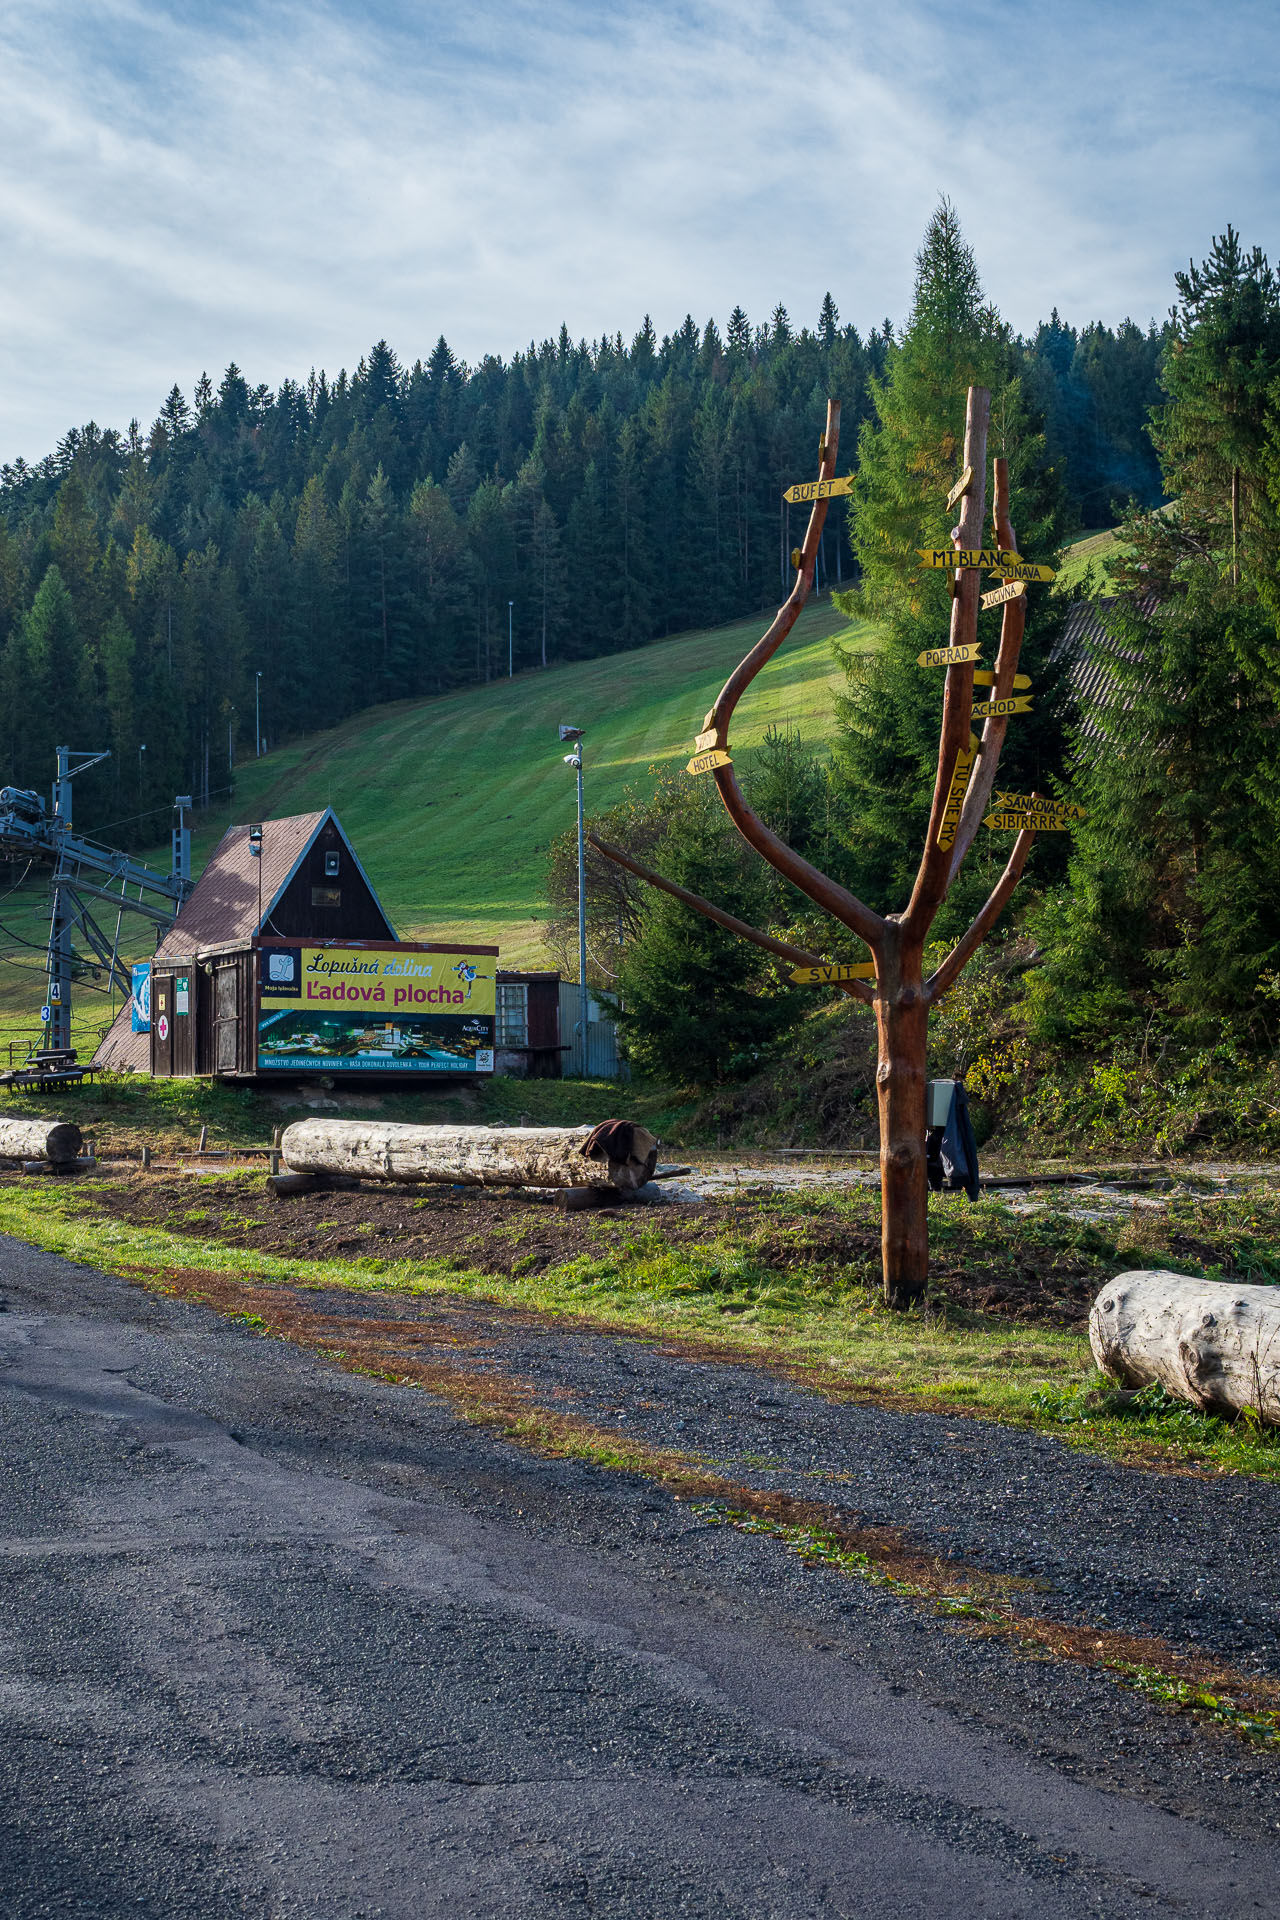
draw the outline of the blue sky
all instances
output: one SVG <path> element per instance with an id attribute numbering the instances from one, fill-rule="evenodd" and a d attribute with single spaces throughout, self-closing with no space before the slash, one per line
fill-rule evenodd
<path id="1" fill-rule="evenodd" d="M 742 306 L 759 321 L 782 299 L 796 321 L 813 321 L 825 289 L 861 328 L 908 310 L 915 249 L 940 192 L 955 199 L 990 294 L 1016 327 L 1029 329 L 1055 305 L 1073 322 L 1164 316 L 1175 271 L 1229 221 L 1276 254 L 1280 11 L 1274 4 L 979 4 L 968 7 L 831 0 L 819 8 L 698 0 L 676 5 L 494 4 L 155 4 L 153 0 L 7 0 L 0 26 L 0 459 L 41 457 L 71 424 L 150 422 L 167 388 L 236 361 L 253 382 L 349 366 L 383 334 L 406 362 L 425 355 L 441 332 L 466 359 L 515 350 L 568 324 L 575 337 L 635 331 L 647 310 L 660 332 Z"/>

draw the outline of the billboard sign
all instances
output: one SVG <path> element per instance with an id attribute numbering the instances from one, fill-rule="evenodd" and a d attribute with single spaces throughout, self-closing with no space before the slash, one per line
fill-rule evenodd
<path id="1" fill-rule="evenodd" d="M 300 943 L 259 949 L 258 1071 L 480 1073 L 493 1072 L 497 956 L 457 950 L 426 952 L 403 948 L 348 948 Z"/>
<path id="2" fill-rule="evenodd" d="M 151 971 L 149 962 L 133 963 L 131 977 L 131 1030 L 135 1033 L 148 1033 L 150 1029 Z"/>

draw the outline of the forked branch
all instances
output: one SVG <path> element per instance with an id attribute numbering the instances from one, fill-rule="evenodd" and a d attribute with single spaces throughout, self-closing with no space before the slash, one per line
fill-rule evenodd
<path id="1" fill-rule="evenodd" d="M 723 910 L 701 896 L 668 879 L 613 844 L 603 841 L 594 833 L 588 833 L 587 837 L 591 845 L 607 858 L 649 884 L 667 893 L 719 925 L 796 966 L 819 967 L 828 964 L 823 958 L 754 927 Z M 871 1003 L 872 992 L 862 982 L 841 982 L 841 987 L 849 996 Z"/>
<path id="2" fill-rule="evenodd" d="M 803 858 L 764 823 L 747 802 L 730 764 L 715 769 L 716 786 L 735 826 L 752 847 L 783 876 L 877 951 L 885 931 L 885 922 L 855 896 Z M 728 725 L 742 694 L 776 652 L 794 626 L 813 586 L 818 549 L 827 511 L 826 499 L 815 499 L 802 545 L 794 588 L 763 637 L 735 669 L 706 716 L 698 744 L 701 749 L 713 747 L 728 751 Z M 819 479 L 828 480 L 834 476 L 839 442 L 840 404 L 829 399 L 820 455 Z"/>

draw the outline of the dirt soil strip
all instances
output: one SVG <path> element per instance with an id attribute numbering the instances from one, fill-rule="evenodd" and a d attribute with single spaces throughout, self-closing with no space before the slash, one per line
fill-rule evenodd
<path id="1" fill-rule="evenodd" d="M 501 1277 L 540 1273 L 596 1249 L 607 1251 L 652 1233 L 667 1245 L 694 1248 L 713 1245 L 723 1237 L 750 1237 L 752 1260 L 781 1274 L 809 1274 L 841 1283 L 850 1270 L 871 1273 L 879 1263 L 879 1224 L 826 1210 L 798 1214 L 780 1195 L 766 1193 L 700 1201 L 686 1206 L 623 1206 L 587 1215 L 567 1215 L 514 1192 L 431 1186 L 407 1196 L 403 1189 L 333 1190 L 296 1197 L 283 1206 L 270 1199 L 260 1177 L 247 1176 L 194 1187 L 190 1179 L 133 1177 L 94 1193 L 94 1204 L 113 1217 L 253 1251 L 297 1258 L 375 1258 L 440 1261 Z M 1097 1268 L 1049 1249 L 1027 1247 L 1017 1268 L 935 1252 L 931 1284 L 957 1305 L 1023 1323 L 1082 1327 L 1096 1286 Z"/>
<path id="2" fill-rule="evenodd" d="M 1077 1455 L 1053 1440 L 970 1421 L 959 1428 L 942 1416 L 837 1404 L 744 1367 L 709 1366 L 626 1339 L 549 1327 L 528 1314 L 450 1300 L 252 1285 L 213 1272 L 176 1270 L 144 1281 L 361 1373 L 431 1391 L 469 1419 L 543 1455 L 578 1458 L 645 1474 L 712 1523 L 768 1533 L 809 1563 L 830 1566 L 935 1610 L 956 1632 L 990 1639 L 1019 1652 L 1105 1670 L 1162 1702 L 1270 1745 L 1280 1745 L 1280 1567 L 1257 1557 L 1257 1541 L 1275 1539 L 1280 1493 L 1258 1483 L 1153 1477 Z"/>

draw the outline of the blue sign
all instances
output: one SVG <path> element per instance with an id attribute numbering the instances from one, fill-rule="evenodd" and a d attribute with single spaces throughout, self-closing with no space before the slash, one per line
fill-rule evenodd
<path id="1" fill-rule="evenodd" d="M 131 1030 L 135 1033 L 146 1033 L 150 1031 L 151 1019 L 151 971 L 149 961 L 132 965 L 131 1013 Z"/>

